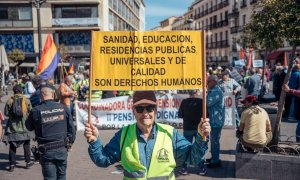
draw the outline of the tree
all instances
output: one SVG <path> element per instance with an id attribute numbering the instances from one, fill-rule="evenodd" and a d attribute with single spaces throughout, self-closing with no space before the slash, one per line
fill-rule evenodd
<path id="1" fill-rule="evenodd" d="M 245 31 L 244 40 L 250 47 L 255 48 L 262 49 L 266 52 L 263 61 L 263 72 L 261 88 L 260 97 L 261 99 L 263 95 L 264 85 L 265 64 L 267 56 L 270 51 L 277 49 L 283 45 L 284 39 L 282 36 L 279 36 L 280 32 L 280 25 L 277 21 L 280 13 L 273 9 L 276 4 L 276 0 L 265 0 L 259 2 L 255 8 L 257 11 L 252 14 L 250 22 L 245 26 Z"/>
<path id="2" fill-rule="evenodd" d="M 287 75 L 286 75 L 284 83 L 288 83 L 293 65 L 293 60 L 295 56 L 295 52 L 296 48 L 300 43 L 300 0 L 261 0 L 258 4 L 256 8 L 257 12 L 252 15 L 250 23 L 246 25 L 244 39 L 248 45 L 256 45 L 265 49 L 265 60 L 267 56 L 267 53 L 271 50 L 277 49 L 282 45 L 284 40 L 288 41 L 293 47 L 292 57 L 290 61 Z M 285 92 L 282 90 L 280 100 L 278 106 L 278 111 L 274 128 L 272 144 L 278 145 L 279 131 L 283 109 L 285 97 Z"/>
<path id="3" fill-rule="evenodd" d="M 282 12 L 279 17 L 277 22 L 280 24 L 280 35 L 282 35 L 289 42 L 292 47 L 292 56 L 289 62 L 288 71 L 283 84 L 287 84 L 291 75 L 291 71 L 293 67 L 293 61 L 295 57 L 296 48 L 300 45 L 300 15 L 299 17 L 300 11 L 300 1 L 298 0 L 277 0 L 277 8 Z M 279 140 L 279 132 L 281 121 L 285 99 L 286 93 L 283 91 L 281 91 L 280 99 L 279 101 L 278 108 L 278 112 L 276 118 L 275 126 L 274 128 L 272 144 L 277 145 Z"/>
<path id="4" fill-rule="evenodd" d="M 25 54 L 22 50 L 18 49 L 14 49 L 10 52 L 9 52 L 7 56 L 9 61 L 15 63 L 17 63 L 16 68 L 16 77 L 18 83 L 18 68 L 20 65 L 21 63 L 22 65 L 24 58 L 25 60 Z"/>
<path id="5" fill-rule="evenodd" d="M 278 17 L 278 13 L 274 13 L 275 0 L 264 0 L 266 1 L 261 1 L 256 5 L 255 10 L 259 10 L 255 12 L 254 12 L 251 17 L 250 22 L 245 25 L 244 30 L 243 40 L 248 46 L 252 47 L 266 50 L 268 52 L 275 49 L 280 48 L 284 41 L 283 37 L 279 36 L 280 30 L 280 26 L 277 21 Z"/>

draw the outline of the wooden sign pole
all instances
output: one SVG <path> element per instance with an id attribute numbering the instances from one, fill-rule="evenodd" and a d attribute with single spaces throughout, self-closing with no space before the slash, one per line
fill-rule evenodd
<path id="1" fill-rule="evenodd" d="M 205 48 L 206 44 L 205 31 L 203 31 L 202 36 L 202 43 L 203 41 L 202 46 L 202 80 L 203 78 L 202 83 L 203 99 L 202 110 L 203 120 L 206 120 L 206 83 L 207 85 L 206 80 L 206 46 Z M 205 142 L 206 140 L 206 136 L 204 136 L 202 137 Z"/>
<path id="2" fill-rule="evenodd" d="M 91 99 L 92 91 L 91 87 L 92 83 L 92 79 L 93 71 L 92 72 L 93 63 L 92 65 L 93 59 L 92 61 L 93 57 L 92 53 L 93 47 L 93 31 L 91 31 L 91 41 L 90 56 L 90 60 L 89 75 L 89 91 L 88 95 L 89 93 L 88 98 L 88 124 L 92 125 L 90 124 L 92 123 L 91 120 Z"/>

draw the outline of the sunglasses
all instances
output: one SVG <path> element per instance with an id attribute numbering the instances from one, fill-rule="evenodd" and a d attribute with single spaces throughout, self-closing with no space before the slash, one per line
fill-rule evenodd
<path id="1" fill-rule="evenodd" d="M 157 106 L 151 105 L 147 106 L 136 106 L 135 109 L 137 113 L 144 113 L 142 112 L 146 109 L 147 112 L 149 113 L 154 111 L 156 107 Z"/>

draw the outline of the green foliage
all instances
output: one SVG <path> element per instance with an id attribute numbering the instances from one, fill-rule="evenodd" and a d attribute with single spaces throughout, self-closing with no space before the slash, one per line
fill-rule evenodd
<path id="1" fill-rule="evenodd" d="M 281 34 L 285 37 L 287 41 L 289 41 L 292 46 L 299 46 L 300 44 L 300 1 L 298 0 L 277 0 L 277 6 L 281 9 L 281 13 L 278 19 L 278 23 L 280 23 L 281 27 Z"/>
<path id="2" fill-rule="evenodd" d="M 251 19 L 247 25 L 246 23 L 244 36 L 242 37 L 246 44 L 251 47 L 271 50 L 279 48 L 283 44 L 284 38 L 281 36 L 280 31 L 281 30 L 280 23 L 278 23 L 278 19 L 280 15 L 279 8 L 277 7 L 276 0 L 265 0 L 259 2 L 255 8 L 256 12 L 252 14 Z"/>
<path id="3" fill-rule="evenodd" d="M 244 34 L 242 38 L 245 44 L 250 47 L 256 47 L 269 50 L 273 50 L 282 47 L 284 40 L 288 41 L 292 46 L 296 46 L 300 45 L 300 4 L 298 0 L 260 0 L 255 9 L 256 11 L 251 17 L 250 23 L 246 24 Z"/>
<path id="4" fill-rule="evenodd" d="M 10 62 L 17 63 L 18 63 L 24 60 L 25 58 L 25 54 L 22 50 L 18 49 L 13 49 L 10 53 L 9 51 L 7 56 Z"/>

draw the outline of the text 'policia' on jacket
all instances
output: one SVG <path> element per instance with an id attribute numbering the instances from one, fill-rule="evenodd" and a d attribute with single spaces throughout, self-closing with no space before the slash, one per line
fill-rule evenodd
<path id="1" fill-rule="evenodd" d="M 26 122 L 26 127 L 30 130 L 35 130 L 37 140 L 39 144 L 42 144 L 64 140 L 68 137 L 70 142 L 73 143 L 75 139 L 76 134 L 74 126 L 72 117 L 67 107 L 63 104 L 57 103 L 53 100 L 47 100 L 42 102 L 32 110 Z"/>
<path id="2" fill-rule="evenodd" d="M 168 125 L 157 123 L 157 135 L 154 147 L 151 158 L 151 162 L 148 170 L 144 166 L 140 164 L 139 157 L 137 137 L 137 128 L 136 124 L 130 125 L 126 128 L 123 128 L 122 132 L 120 145 L 121 155 L 121 161 L 124 168 L 124 175 L 123 179 L 126 180 L 135 179 L 162 180 L 166 179 L 171 180 L 175 180 L 174 169 L 176 167 L 176 163 L 174 158 L 172 140 L 173 136 L 172 136 L 174 128 Z"/>

